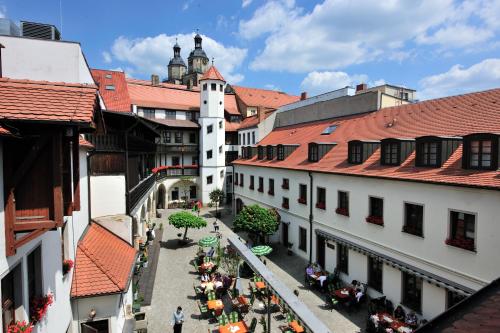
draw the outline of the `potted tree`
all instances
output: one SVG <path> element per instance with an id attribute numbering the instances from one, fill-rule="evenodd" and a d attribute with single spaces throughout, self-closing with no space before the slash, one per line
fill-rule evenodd
<path id="1" fill-rule="evenodd" d="M 258 205 L 251 205 L 243 208 L 241 212 L 236 217 L 234 221 L 234 227 L 235 231 L 245 231 L 249 233 L 251 237 L 255 239 L 257 243 L 256 245 L 267 242 L 267 238 L 278 230 L 279 226 L 278 217 L 277 213 L 273 210 L 268 209 L 261 207 Z"/>
<path id="2" fill-rule="evenodd" d="M 184 233 L 182 237 L 179 241 L 180 244 L 187 244 L 188 242 L 187 233 L 189 228 L 195 228 L 197 229 L 208 226 L 207 225 L 206 221 L 202 218 L 194 215 L 187 211 L 182 211 L 173 214 L 169 216 L 169 224 L 175 227 L 180 229 L 185 228 Z"/>
<path id="3" fill-rule="evenodd" d="M 216 218 L 220 218 L 220 214 L 218 210 L 218 208 L 224 197 L 224 192 L 220 189 L 215 189 L 209 193 L 209 197 L 211 201 L 210 203 L 213 205 L 215 205 L 216 211 Z"/>

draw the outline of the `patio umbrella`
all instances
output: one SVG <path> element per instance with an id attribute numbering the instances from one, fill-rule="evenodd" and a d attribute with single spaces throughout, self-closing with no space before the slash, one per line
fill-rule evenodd
<path id="1" fill-rule="evenodd" d="M 218 238 L 214 236 L 208 236 L 201 239 L 198 244 L 202 247 L 210 247 L 215 246 L 218 242 Z"/>
<path id="2" fill-rule="evenodd" d="M 251 250 L 256 256 L 260 256 L 267 255 L 272 252 L 272 248 L 270 246 L 266 245 L 261 245 L 253 247 L 252 246 Z"/>

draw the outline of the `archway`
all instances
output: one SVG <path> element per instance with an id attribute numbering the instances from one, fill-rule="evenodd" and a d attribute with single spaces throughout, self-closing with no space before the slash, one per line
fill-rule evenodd
<path id="1" fill-rule="evenodd" d="M 157 209 L 165 209 L 166 195 L 166 189 L 164 185 L 162 184 L 159 185 L 157 192 Z"/>
<path id="2" fill-rule="evenodd" d="M 185 203 L 195 202 L 199 198 L 199 194 L 198 187 L 194 179 L 181 179 L 167 187 L 165 187 L 165 197 L 167 197 L 165 201 L 168 208 L 174 208 L 183 207 Z"/>

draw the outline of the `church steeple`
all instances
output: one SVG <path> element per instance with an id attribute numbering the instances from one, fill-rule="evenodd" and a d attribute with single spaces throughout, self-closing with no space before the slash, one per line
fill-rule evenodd
<path id="1" fill-rule="evenodd" d="M 177 39 L 176 42 L 173 48 L 174 52 L 174 58 L 176 57 L 180 57 L 180 53 L 181 49 L 177 42 Z"/>
<path id="2" fill-rule="evenodd" d="M 182 58 L 180 53 L 181 49 L 177 42 L 173 45 L 174 57 L 169 61 L 168 68 L 168 78 L 167 82 L 174 83 L 181 83 L 182 79 L 186 72 L 186 66 Z"/>
<path id="3" fill-rule="evenodd" d="M 202 37 L 197 33 L 194 38 L 195 44 L 195 49 L 202 49 Z"/>

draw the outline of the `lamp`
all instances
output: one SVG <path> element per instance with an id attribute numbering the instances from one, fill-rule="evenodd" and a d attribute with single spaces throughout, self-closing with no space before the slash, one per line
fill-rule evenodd
<path id="1" fill-rule="evenodd" d="M 96 314 L 96 310 L 93 308 L 92 308 L 89 313 L 88 315 L 88 319 L 91 320 L 93 320 L 95 318 Z"/>

